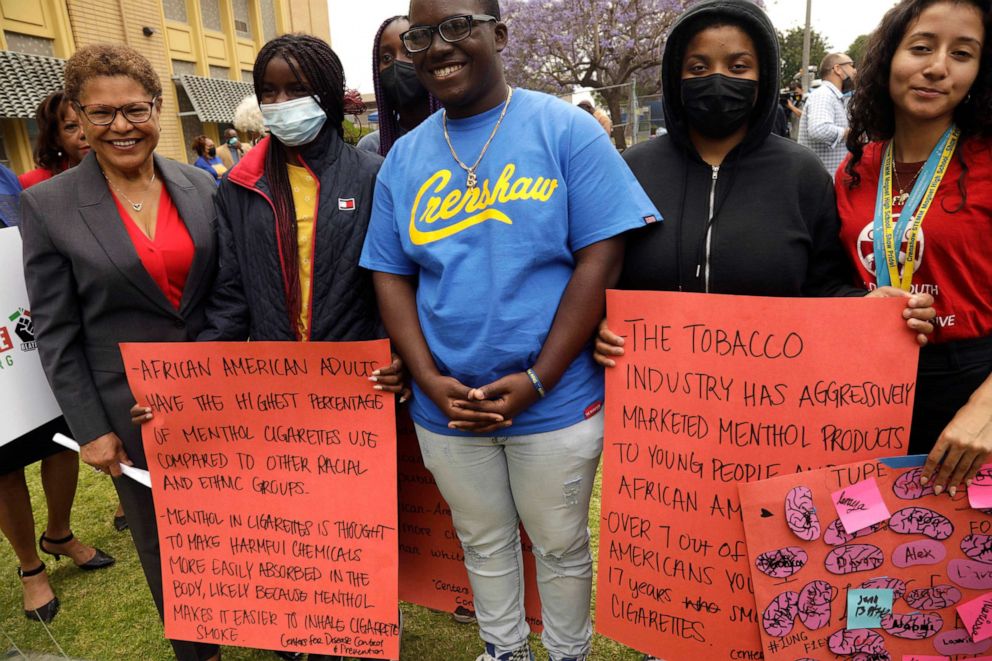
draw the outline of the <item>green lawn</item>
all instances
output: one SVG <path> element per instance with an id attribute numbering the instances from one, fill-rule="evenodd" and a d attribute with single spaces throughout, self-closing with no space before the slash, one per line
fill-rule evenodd
<path id="1" fill-rule="evenodd" d="M 80 538 L 105 550 L 117 558 L 118 564 L 109 570 L 85 574 L 77 570 L 65 558 L 59 563 L 49 562 L 50 581 L 62 602 L 62 610 L 49 628 L 69 657 L 94 661 L 171 660 L 171 649 L 163 639 L 160 625 L 128 535 L 117 533 L 110 524 L 117 500 L 109 480 L 83 466 L 74 511 L 74 530 Z M 405 619 L 402 646 L 402 659 L 414 661 L 473 661 L 482 649 L 476 626 L 455 624 L 449 616 L 407 604 L 402 604 Z M 57 653 L 56 648 L 40 624 L 28 621 L 23 615 L 20 587 L 15 572 L 17 563 L 8 544 L 0 537 L 0 657 L 12 641 L 23 651 Z M 642 655 L 600 636 L 595 636 L 591 660 L 638 661 Z M 275 660 L 274 654 L 236 648 L 224 648 L 224 661 Z M 35 512 L 43 514 L 45 510 L 37 464 L 28 470 Z M 598 542 L 599 486 L 597 482 L 591 520 L 594 550 Z M 534 636 L 534 649 L 540 649 L 539 639 Z M 547 660 L 542 649 L 537 659 Z M 45 521 L 35 522 L 40 531 Z"/>

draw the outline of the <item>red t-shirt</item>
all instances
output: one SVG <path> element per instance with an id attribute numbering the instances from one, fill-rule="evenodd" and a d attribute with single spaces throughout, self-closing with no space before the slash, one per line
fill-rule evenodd
<path id="1" fill-rule="evenodd" d="M 27 189 L 36 184 L 52 178 L 55 174 L 50 170 L 40 167 L 18 176 L 18 179 L 23 189 Z"/>
<path id="2" fill-rule="evenodd" d="M 912 284 L 912 293 L 929 293 L 934 297 L 937 316 L 931 341 L 938 343 L 992 335 L 992 140 L 971 138 L 959 143 L 958 152 L 967 163 L 968 171 L 964 181 L 966 196 L 964 206 L 957 210 L 963 201 L 958 185 L 962 170 L 958 154 L 952 159 L 933 203 L 923 221 L 916 249 L 916 264 Z M 874 289 L 876 285 L 873 245 L 873 223 L 880 169 L 886 143 L 875 142 L 866 146 L 863 157 L 856 169 L 861 177 L 861 184 L 853 189 L 848 186 L 842 167 L 836 182 L 837 203 L 841 224 L 841 239 L 867 289 Z M 898 219 L 901 206 L 893 206 L 893 222 Z M 903 237 L 901 248 L 904 253 L 907 243 Z M 908 177 L 900 173 L 902 179 L 908 181 Z"/>
<path id="3" fill-rule="evenodd" d="M 113 195 L 123 222 L 143 266 L 174 307 L 179 309 L 183 291 L 194 255 L 194 244 L 185 225 L 182 220 L 164 185 L 159 202 L 154 239 L 149 239 L 132 219 L 126 208 L 117 197 Z"/>

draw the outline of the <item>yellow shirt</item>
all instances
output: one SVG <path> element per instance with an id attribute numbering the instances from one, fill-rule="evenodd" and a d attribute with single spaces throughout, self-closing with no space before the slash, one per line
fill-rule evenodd
<path id="1" fill-rule="evenodd" d="M 298 263 L 299 278 L 301 290 L 301 310 L 298 322 L 299 334 L 303 341 L 309 340 L 310 302 L 313 267 L 312 263 L 314 240 L 314 213 L 316 209 L 318 188 L 317 182 L 305 167 L 287 165 L 290 184 L 292 188 L 297 227 Z"/>

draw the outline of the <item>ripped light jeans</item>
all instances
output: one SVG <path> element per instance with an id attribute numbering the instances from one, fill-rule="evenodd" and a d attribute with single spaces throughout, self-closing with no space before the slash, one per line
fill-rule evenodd
<path id="1" fill-rule="evenodd" d="M 603 412 L 586 420 L 556 431 L 519 436 L 469 437 L 437 434 L 418 425 L 416 429 L 424 461 L 451 509 L 453 522 L 463 548 L 482 640 L 496 645 L 497 656 L 525 645 L 530 631 L 524 614 L 524 578 L 519 531 L 520 520 L 533 544 L 544 627 L 542 640 L 552 659 L 583 658 L 589 653 L 592 630 L 590 616 L 592 561 L 589 548 L 588 513 L 595 475 L 603 444 Z"/>

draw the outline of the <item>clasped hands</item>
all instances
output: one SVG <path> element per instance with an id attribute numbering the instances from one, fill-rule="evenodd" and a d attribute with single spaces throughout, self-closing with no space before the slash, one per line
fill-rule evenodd
<path id="1" fill-rule="evenodd" d="M 418 383 L 427 395 L 449 419 L 448 428 L 455 430 L 480 434 L 491 433 L 511 426 L 515 416 L 535 403 L 540 396 L 526 372 L 518 372 L 503 377 L 491 383 L 479 387 L 471 388 L 452 377 L 434 374 Z"/>

